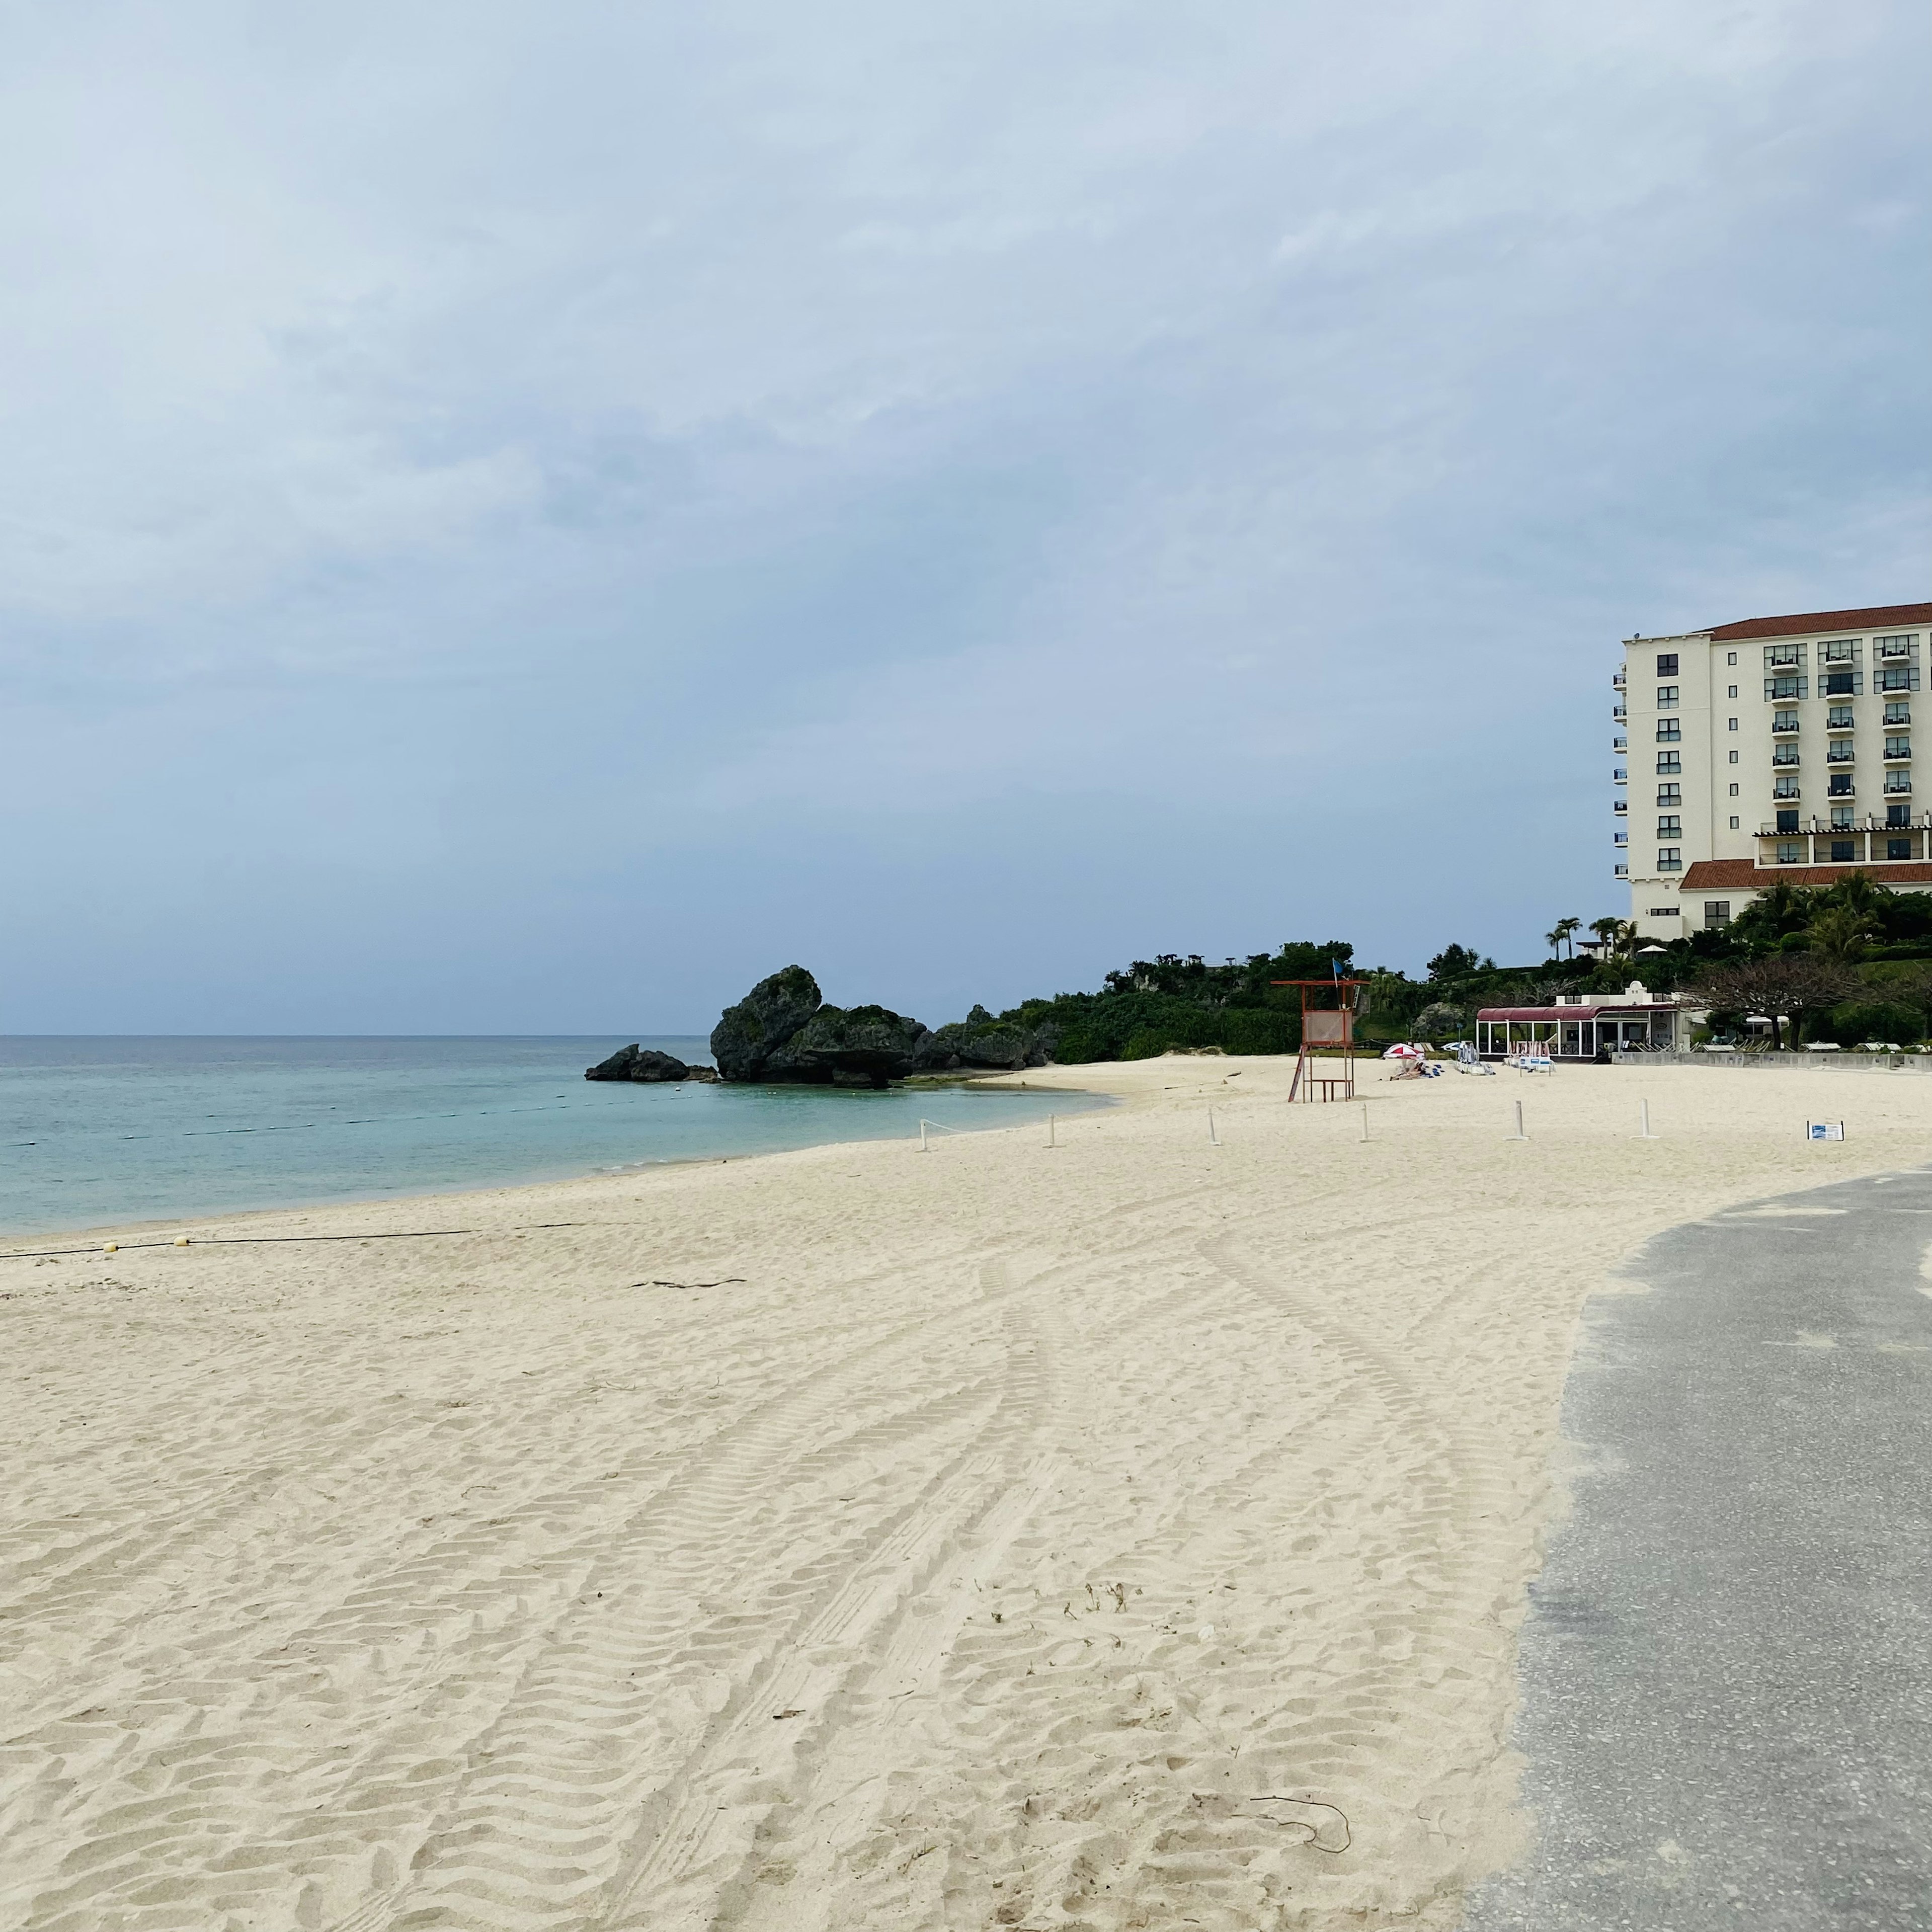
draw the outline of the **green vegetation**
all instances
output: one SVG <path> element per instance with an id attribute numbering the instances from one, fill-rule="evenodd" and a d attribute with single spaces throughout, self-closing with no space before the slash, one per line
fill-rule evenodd
<path id="1" fill-rule="evenodd" d="M 998 1017 L 1001 1025 L 1049 1030 L 1061 1063 L 1142 1059 L 1172 1051 L 1220 1050 L 1232 1054 L 1291 1054 L 1300 1046 L 1300 990 L 1275 982 L 1352 976 L 1368 980 L 1358 1007 L 1357 1036 L 1367 1052 L 1401 1039 L 1445 1040 L 1470 1035 L 1481 1006 L 1550 1004 L 1560 996 L 1619 994 L 1636 978 L 1655 993 L 1688 990 L 1710 1001 L 1714 1031 L 1738 1034 L 1751 1013 L 1785 1016 L 1778 1039 L 1910 1043 L 1932 1035 L 1932 894 L 1897 893 L 1858 871 L 1826 889 L 1774 885 L 1730 926 L 1666 943 L 1641 940 L 1627 920 L 1559 919 L 1545 937 L 1553 956 L 1540 963 L 1505 967 L 1462 943 L 1449 943 L 1429 960 L 1424 977 L 1358 966 L 1348 941 L 1288 943 L 1276 952 L 1209 966 L 1200 956 L 1166 955 L 1106 974 L 1102 991 L 1028 1000 Z M 1587 930 L 1598 941 L 1579 956 L 1575 935 Z"/>
<path id="2" fill-rule="evenodd" d="M 1351 944 L 1335 941 L 1287 943 L 1276 952 L 1209 966 L 1200 956 L 1163 955 L 1106 974 L 1102 991 L 1028 1000 L 998 1016 L 1000 1023 L 1025 1030 L 1050 1029 L 1054 1038 L 1054 1058 L 1063 1064 L 1148 1058 L 1173 1050 L 1219 1049 L 1232 1054 L 1278 1054 L 1296 1052 L 1300 1044 L 1300 993 L 1296 987 L 1275 986 L 1276 980 L 1356 976 Z"/>

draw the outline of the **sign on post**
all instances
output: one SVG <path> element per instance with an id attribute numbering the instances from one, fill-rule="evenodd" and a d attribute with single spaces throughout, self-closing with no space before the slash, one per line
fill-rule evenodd
<path id="1" fill-rule="evenodd" d="M 1843 1141 L 1845 1138 L 1844 1123 L 1841 1121 L 1835 1123 L 1819 1122 L 1808 1122 L 1808 1139 L 1813 1141 Z"/>

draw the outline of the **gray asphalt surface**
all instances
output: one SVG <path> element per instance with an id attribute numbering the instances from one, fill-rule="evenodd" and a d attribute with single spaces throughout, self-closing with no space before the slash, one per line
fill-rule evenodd
<path id="1" fill-rule="evenodd" d="M 1912 1172 L 1796 1194 L 1670 1231 L 1648 1245 L 1628 1272 L 1654 1292 L 1598 1299 L 1564 1399 L 1564 1433 L 1585 1450 L 1571 1519 L 1554 1537 L 1522 1636 L 1522 1702 L 1512 1736 L 1529 1760 L 1524 1795 L 1540 1829 L 1525 1862 L 1472 1895 L 1468 1932 L 1708 1932 L 1708 1928 L 1932 1929 L 1932 1282 L 1920 1270 L 1932 1236 L 1932 1173 Z"/>

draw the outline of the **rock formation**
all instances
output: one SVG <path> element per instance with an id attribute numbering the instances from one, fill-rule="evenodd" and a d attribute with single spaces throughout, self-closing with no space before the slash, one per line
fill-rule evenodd
<path id="1" fill-rule="evenodd" d="M 760 981 L 741 1002 L 726 1010 L 710 1036 L 710 1046 L 720 1076 L 726 1081 L 754 1081 L 764 1078 L 768 1063 L 804 1026 L 822 1005 L 822 996 L 814 978 L 802 968 L 794 964 Z"/>
<path id="2" fill-rule="evenodd" d="M 874 1004 L 842 1010 L 823 1003 L 815 979 L 796 964 L 760 982 L 740 1004 L 726 1010 L 710 1039 L 720 1077 L 732 1082 L 796 1082 L 878 1087 L 915 1072 L 974 1068 L 1010 1069 L 1046 1064 L 1051 1058 L 1052 1036 L 1044 1030 L 1028 1030 L 1004 1024 L 977 1006 L 964 1021 L 932 1031 L 916 1020 Z"/>
<path id="3" fill-rule="evenodd" d="M 711 1068 L 688 1066 L 675 1057 L 632 1043 L 586 1071 L 586 1080 L 603 1082 L 628 1082 L 644 1083 L 689 1081 L 714 1082 L 719 1077 Z"/>

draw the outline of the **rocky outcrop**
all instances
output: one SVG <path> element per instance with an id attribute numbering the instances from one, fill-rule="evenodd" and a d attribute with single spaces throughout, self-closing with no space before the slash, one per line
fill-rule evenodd
<path id="1" fill-rule="evenodd" d="M 965 1021 L 943 1026 L 928 1035 L 922 1044 L 919 1060 L 920 1071 L 942 1071 L 974 1068 L 1007 1070 L 1047 1064 L 1051 1060 L 1054 1036 L 1051 1028 L 1027 1029 L 999 1022 L 976 1004 Z"/>
<path id="2" fill-rule="evenodd" d="M 770 1062 L 764 1077 L 819 1081 L 842 1085 L 880 1087 L 916 1070 L 920 1046 L 931 1035 L 921 1022 L 873 1004 L 846 1010 L 823 1005 Z"/>
<path id="3" fill-rule="evenodd" d="M 633 1043 L 623 1048 L 598 1065 L 586 1070 L 585 1078 L 590 1081 L 650 1083 L 691 1080 L 714 1081 L 718 1076 L 711 1069 L 690 1066 L 675 1057 Z"/>
<path id="4" fill-rule="evenodd" d="M 809 971 L 794 964 L 760 982 L 742 1001 L 725 1010 L 710 1037 L 710 1046 L 720 1077 L 727 1081 L 756 1081 L 767 1078 L 766 1066 L 818 1012 L 824 1001 L 818 986 Z"/>
<path id="5" fill-rule="evenodd" d="M 975 1069 L 1009 1070 L 1048 1064 L 1054 1042 L 1052 1029 L 1017 1028 L 998 1021 L 976 1005 L 965 1020 L 931 1031 L 917 1020 L 874 1004 L 844 1010 L 824 1004 L 816 982 L 804 968 L 794 965 L 760 982 L 742 1002 L 725 1011 L 710 1039 L 719 1077 L 730 1082 L 793 1082 L 879 1087 L 914 1072 Z"/>

